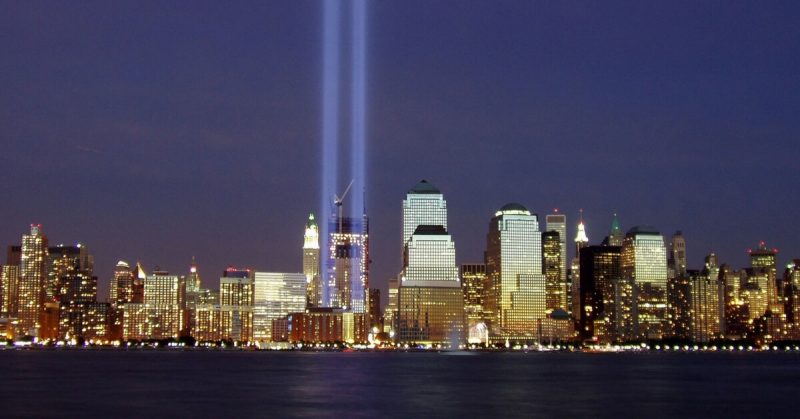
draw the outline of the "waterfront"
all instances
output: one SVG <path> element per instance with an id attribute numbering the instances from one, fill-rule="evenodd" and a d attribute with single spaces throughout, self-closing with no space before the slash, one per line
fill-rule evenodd
<path id="1" fill-rule="evenodd" d="M 788 415 L 800 381 L 800 354 L 792 353 L 486 353 L 464 356 L 436 353 L 243 352 L 238 351 L 0 350 L 0 389 L 5 417 L 152 416 L 364 417 L 457 416 L 501 417 L 515 416 L 534 417 L 645 417 L 662 416 L 703 417 Z"/>

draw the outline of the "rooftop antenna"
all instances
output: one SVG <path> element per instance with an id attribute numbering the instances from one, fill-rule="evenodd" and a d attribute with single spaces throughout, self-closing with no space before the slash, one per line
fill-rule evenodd
<path id="1" fill-rule="evenodd" d="M 334 194 L 334 205 L 336 206 L 338 221 L 338 232 L 341 233 L 342 231 L 342 207 L 343 201 L 346 196 L 354 183 L 354 178 L 348 185 L 341 197 Z"/>

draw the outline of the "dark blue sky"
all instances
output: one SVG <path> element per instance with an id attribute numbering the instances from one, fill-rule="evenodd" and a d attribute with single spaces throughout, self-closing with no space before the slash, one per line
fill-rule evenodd
<path id="1" fill-rule="evenodd" d="M 616 208 L 625 230 L 636 224 L 652 224 L 668 235 L 681 228 L 693 267 L 713 248 L 723 261 L 742 267 L 747 261 L 745 250 L 762 240 L 781 250 L 781 262 L 800 255 L 797 222 L 800 136 L 800 7 L 796 2 L 523 2 L 438 1 L 370 2 L 368 38 L 368 159 L 367 204 L 371 218 L 373 283 L 381 286 L 401 268 L 401 202 L 407 189 L 424 177 L 441 187 L 449 204 L 450 225 L 460 262 L 481 261 L 490 217 L 505 202 L 518 201 L 543 216 L 556 206 L 574 219 L 583 207 L 590 241 L 601 241 Z M 321 1 L 219 4 L 215 2 L 3 2 L 0 20 L 0 243 L 17 243 L 30 222 L 41 222 L 52 243 L 82 241 L 94 252 L 103 295 L 115 261 L 125 259 L 182 273 L 196 254 L 206 285 L 216 289 L 220 271 L 229 264 L 279 271 L 300 271 L 303 221 L 319 204 L 321 61 Z M 342 121 L 349 121 L 345 96 Z"/>

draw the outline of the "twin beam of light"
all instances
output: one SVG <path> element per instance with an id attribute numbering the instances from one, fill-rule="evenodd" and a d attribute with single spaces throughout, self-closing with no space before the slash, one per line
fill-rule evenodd
<path id="1" fill-rule="evenodd" d="M 323 0 L 323 69 L 322 98 L 323 102 L 322 121 L 322 157 L 320 214 L 331 214 L 331 198 L 338 193 L 337 189 L 338 169 L 337 165 L 339 140 L 339 104 L 340 100 L 339 73 L 341 0 Z M 363 219 L 365 211 L 366 139 L 366 0 L 352 0 L 352 12 L 351 113 L 351 177 L 353 181 L 349 212 L 354 221 Z M 322 297 L 326 305 L 330 302 L 330 294 L 328 278 L 329 249 L 328 242 L 330 230 L 329 223 L 321 216 L 320 236 L 326 243 L 320 246 L 320 273 L 323 277 Z M 360 283 L 361 273 L 357 263 L 353 268 L 352 277 L 353 301 L 364 301 L 364 290 Z"/>
<path id="2" fill-rule="evenodd" d="M 327 272 L 329 249 L 327 242 L 329 235 L 329 226 L 326 215 L 330 213 L 331 204 L 330 200 L 335 192 L 337 180 L 339 100 L 339 40 L 340 0 L 323 0 L 324 13 L 323 28 L 323 50 L 322 99 L 323 105 L 322 114 L 321 195 L 319 225 L 320 237 L 323 241 L 320 254 L 320 274 L 323 286 L 322 293 L 323 302 L 329 302 L 329 294 Z"/>
<path id="3" fill-rule="evenodd" d="M 365 180 L 366 94 L 366 0 L 353 0 L 352 9 L 352 53 L 351 70 L 352 74 L 351 113 L 351 134 L 352 138 L 351 151 L 351 175 L 354 180 L 350 211 L 353 220 L 363 220 L 365 211 Z M 361 281 L 362 276 L 361 263 L 368 264 L 369 260 L 356 263 L 352 265 L 351 300 L 353 305 L 365 302 L 364 285 Z M 360 233 L 364 233 L 366 226 L 362 223 Z M 360 249 L 361 257 L 365 257 L 364 249 Z M 364 312 L 364 307 L 359 308 Z"/>

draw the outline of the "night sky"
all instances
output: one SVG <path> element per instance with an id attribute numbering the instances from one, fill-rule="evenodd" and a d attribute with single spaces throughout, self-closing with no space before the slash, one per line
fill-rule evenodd
<path id="1" fill-rule="evenodd" d="M 516 200 L 542 216 L 557 207 L 569 216 L 571 242 L 579 209 L 583 207 L 590 242 L 600 243 L 616 209 L 624 229 L 650 223 L 668 236 L 679 228 L 685 235 L 691 268 L 700 268 L 703 256 L 713 249 L 724 263 L 747 265 L 746 249 L 763 240 L 780 250 L 780 264 L 800 255 L 798 237 L 800 121 L 800 2 L 547 2 L 517 1 L 372 1 L 368 13 L 367 68 L 368 172 L 366 200 L 371 221 L 372 283 L 381 287 L 401 269 L 401 202 L 407 190 L 424 177 L 444 192 L 459 262 L 482 261 L 489 220 L 501 205 Z M 319 208 L 322 27 L 322 1 L 234 3 L 204 2 L 1 2 L 0 33 L 0 244 L 18 243 L 31 222 L 41 223 L 52 244 L 84 242 L 94 255 L 103 299 L 114 264 L 122 259 L 185 274 L 192 256 L 197 256 L 204 285 L 217 289 L 219 275 L 228 264 L 272 271 L 300 272 L 302 237 L 306 216 Z M 347 94 L 341 107 L 343 144 L 349 136 Z M 349 92 L 347 47 L 342 56 L 342 89 Z M 346 41 L 350 24 L 342 21 Z"/>

